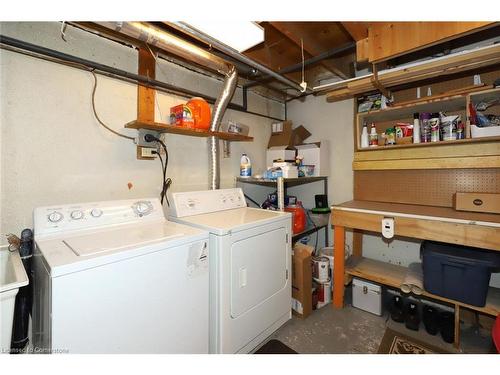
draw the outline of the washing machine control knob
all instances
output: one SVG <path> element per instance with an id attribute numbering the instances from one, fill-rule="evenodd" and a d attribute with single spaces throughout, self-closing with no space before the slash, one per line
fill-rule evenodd
<path id="1" fill-rule="evenodd" d="M 103 213 L 103 211 L 102 210 L 98 208 L 93 208 L 95 209 L 92 209 L 90 213 L 92 217 L 96 218 L 100 217 Z"/>
<path id="2" fill-rule="evenodd" d="M 83 218 L 83 212 L 80 210 L 75 210 L 71 212 L 70 217 L 75 220 L 79 220 Z"/>
<path id="3" fill-rule="evenodd" d="M 57 211 L 52 211 L 48 216 L 48 218 L 49 222 L 56 223 L 62 220 L 63 218 L 63 214 Z"/>
<path id="4" fill-rule="evenodd" d="M 132 207 L 134 211 L 137 215 L 141 217 L 147 215 L 151 213 L 153 209 L 151 202 L 147 201 L 139 201 L 134 203 Z"/>

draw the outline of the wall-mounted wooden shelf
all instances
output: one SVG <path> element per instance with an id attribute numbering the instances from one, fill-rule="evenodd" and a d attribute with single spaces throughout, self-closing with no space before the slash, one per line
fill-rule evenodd
<path id="1" fill-rule="evenodd" d="M 369 124 L 373 121 L 379 133 L 399 122 L 413 122 L 413 112 L 428 112 L 432 113 L 443 111 L 449 114 L 459 114 L 466 125 L 465 135 L 470 136 L 468 129 L 469 121 L 468 104 L 472 101 L 477 102 L 485 98 L 494 97 L 500 95 L 500 89 L 486 89 L 481 90 L 474 88 L 456 92 L 447 95 L 443 94 L 432 97 L 409 101 L 386 109 L 357 114 L 354 119 L 355 133 L 355 149 L 353 165 L 353 170 L 358 171 L 387 170 L 436 169 L 477 168 L 500 168 L 500 136 L 476 138 L 468 138 L 457 140 L 422 143 L 415 144 L 411 143 L 362 148 L 360 146 L 360 136 L 363 123 Z"/>
<path id="2" fill-rule="evenodd" d="M 495 142 L 500 141 L 500 136 L 494 136 L 492 137 L 470 138 L 456 140 L 433 142 L 421 143 L 413 144 L 415 143 L 403 144 L 389 145 L 364 148 L 361 148 L 357 151 L 361 152 L 372 151 L 377 149 L 381 150 L 388 149 L 415 148 L 416 147 L 437 147 L 445 145 L 454 145 L 468 143 L 491 142 Z"/>
<path id="3" fill-rule="evenodd" d="M 253 137 L 245 136 L 237 134 L 222 132 L 212 132 L 204 130 L 191 128 L 187 128 L 160 123 L 154 122 L 144 122 L 135 120 L 130 122 L 125 125 L 125 128 L 134 129 L 145 129 L 155 131 L 162 133 L 168 133 L 188 136 L 201 137 L 206 137 L 215 136 L 223 140 L 237 142 L 249 142 L 253 141 Z"/>
<path id="4" fill-rule="evenodd" d="M 370 122 L 375 121 L 385 121 L 398 120 L 406 118 L 413 118 L 413 113 L 418 112 L 428 112 L 433 113 L 442 111 L 446 112 L 465 111 L 466 99 L 464 95 L 454 95 L 452 96 L 442 97 L 434 99 L 424 99 L 407 104 L 400 105 L 384 109 L 358 113 L 358 117 L 364 121 Z"/>

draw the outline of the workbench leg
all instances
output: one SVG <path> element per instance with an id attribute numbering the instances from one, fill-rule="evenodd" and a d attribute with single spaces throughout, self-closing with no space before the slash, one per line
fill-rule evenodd
<path id="1" fill-rule="evenodd" d="M 456 349 L 460 349 L 460 307 L 459 305 L 455 305 L 455 315 L 454 334 L 454 344 L 453 344 Z"/>
<path id="2" fill-rule="evenodd" d="M 333 273 L 334 277 L 334 281 L 333 308 L 343 308 L 344 298 L 344 288 L 345 266 L 345 228 L 342 226 L 334 226 L 334 268 Z"/>
<path id="3" fill-rule="evenodd" d="M 353 232 L 353 248 L 352 255 L 355 257 L 361 257 L 362 255 L 362 250 L 363 232 L 359 230 L 354 229 Z"/>

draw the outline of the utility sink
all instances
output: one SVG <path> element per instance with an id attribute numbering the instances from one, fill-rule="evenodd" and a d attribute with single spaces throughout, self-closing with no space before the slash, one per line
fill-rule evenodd
<path id="1" fill-rule="evenodd" d="M 1 312 L 0 316 L 1 321 L 0 340 L 0 353 L 9 353 L 11 337 L 14 312 L 15 298 L 18 292 L 19 288 L 28 285 L 29 280 L 18 252 L 11 252 L 6 249 L 0 251 L 0 306 Z"/>

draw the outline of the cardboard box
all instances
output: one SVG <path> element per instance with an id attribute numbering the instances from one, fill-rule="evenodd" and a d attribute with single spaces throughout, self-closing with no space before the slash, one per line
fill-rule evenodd
<path id="1" fill-rule="evenodd" d="M 315 165 L 313 176 L 327 176 L 330 174 L 329 165 L 329 152 L 328 145 L 327 141 L 322 141 L 320 142 L 305 144 L 300 144 L 295 146 L 297 150 L 297 156 L 303 156 L 303 165 Z"/>
<path id="2" fill-rule="evenodd" d="M 457 192 L 454 197 L 454 206 L 455 210 L 462 211 L 483 212 L 500 214 L 500 194 L 490 193 L 465 193 Z"/>
<path id="3" fill-rule="evenodd" d="M 279 146 L 284 146 L 293 148 L 294 145 L 302 143 L 306 139 L 312 134 L 304 127 L 302 125 L 294 129 L 292 129 L 293 122 L 289 121 L 285 121 L 278 123 L 273 123 L 271 136 L 268 143 L 268 148 Z"/>
<path id="4" fill-rule="evenodd" d="M 312 310 L 312 274 L 311 259 L 314 248 L 300 243 L 296 243 L 293 248 L 292 261 L 292 307 L 294 314 L 302 318 L 305 318 L 311 314 Z"/>
<path id="5" fill-rule="evenodd" d="M 266 154 L 266 166 L 270 168 L 273 164 L 274 160 L 278 160 L 280 159 L 284 161 L 287 160 L 295 160 L 296 151 L 293 147 L 283 146 L 274 146 L 267 149 Z"/>
<path id="6" fill-rule="evenodd" d="M 194 126 L 194 118 L 191 110 L 186 104 L 181 104 L 170 108 L 170 124 L 173 125 L 191 128 L 195 127 Z"/>
<path id="7" fill-rule="evenodd" d="M 268 149 L 266 153 L 266 166 L 271 167 L 274 160 L 295 160 L 295 156 L 296 154 L 294 145 L 302 143 L 307 138 L 311 135 L 302 125 L 292 130 L 292 121 L 283 121 L 285 122 L 273 123 L 272 126 L 272 132 L 268 144 Z"/>

